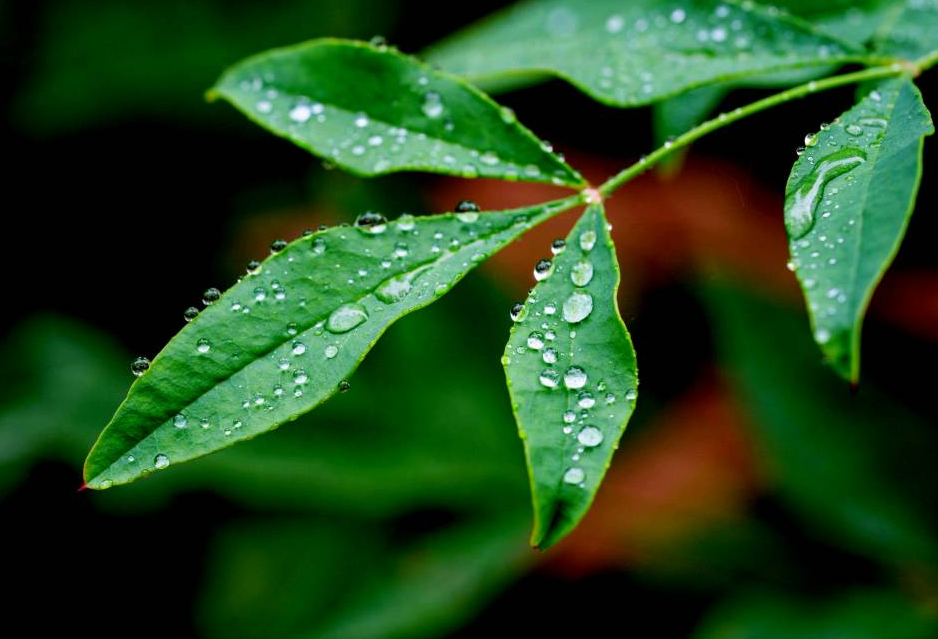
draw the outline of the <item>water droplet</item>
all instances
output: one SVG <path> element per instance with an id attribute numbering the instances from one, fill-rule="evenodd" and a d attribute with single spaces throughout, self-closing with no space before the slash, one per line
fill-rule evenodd
<path id="1" fill-rule="evenodd" d="M 808 175 L 803 179 L 786 200 L 785 213 L 785 220 L 789 235 L 793 239 L 801 238 L 811 230 L 815 222 L 815 213 L 822 200 L 824 188 L 833 179 L 850 171 L 866 161 L 866 155 L 859 149 L 846 148 L 820 160 Z"/>
<path id="2" fill-rule="evenodd" d="M 326 248 L 324 239 L 320 237 L 316 237 L 311 243 L 312 247 L 314 253 L 320 255 L 324 253 Z"/>
<path id="3" fill-rule="evenodd" d="M 324 354 L 326 358 L 329 359 L 336 357 L 339 349 L 334 345 L 330 345 L 326 347 Z"/>
<path id="4" fill-rule="evenodd" d="M 458 202 L 454 210 L 458 213 L 471 213 L 473 212 L 478 213 L 480 210 L 479 206 L 473 201 L 469 200 L 463 200 Z"/>
<path id="5" fill-rule="evenodd" d="M 261 100 L 256 103 L 256 109 L 259 113 L 266 114 L 271 113 L 273 104 L 267 100 Z"/>
<path id="6" fill-rule="evenodd" d="M 211 348 L 211 344 L 209 340 L 205 338 L 202 338 L 197 341 L 197 351 L 202 354 L 208 353 Z"/>
<path id="7" fill-rule="evenodd" d="M 527 340 L 527 344 L 529 348 L 536 350 L 540 350 L 544 345 L 544 338 L 543 334 L 537 331 L 533 331 L 528 337 Z"/>
<path id="8" fill-rule="evenodd" d="M 246 270 L 249 275 L 254 275 L 258 274 L 261 270 L 262 266 L 261 262 L 256 260 L 250 260 L 246 266 Z"/>
<path id="9" fill-rule="evenodd" d="M 289 112 L 289 118 L 296 123 L 304 123 L 312 116 L 312 108 L 307 103 L 300 103 L 293 107 Z"/>
<path id="10" fill-rule="evenodd" d="M 480 162 L 488 166 L 493 166 L 498 164 L 500 160 L 497 154 L 491 151 L 487 151 L 479 157 Z"/>
<path id="11" fill-rule="evenodd" d="M 293 379 L 295 384 L 299 385 L 304 384 L 308 381 L 308 375 L 304 369 L 297 369 L 293 374 Z"/>
<path id="12" fill-rule="evenodd" d="M 266 299 L 266 290 L 262 287 L 256 287 L 253 292 L 255 301 L 262 301 Z"/>
<path id="13" fill-rule="evenodd" d="M 635 389 L 631 389 L 626 392 L 625 397 L 626 400 L 632 402 L 630 401 L 635 401 L 637 398 L 637 392 Z"/>
<path id="14" fill-rule="evenodd" d="M 552 364 L 556 362 L 558 358 L 558 354 L 556 350 L 552 348 L 548 348 L 543 351 L 542 355 L 542 359 L 545 363 Z"/>
<path id="15" fill-rule="evenodd" d="M 613 34 L 620 32 L 623 29 L 625 21 L 621 15 L 615 14 L 608 17 L 605 24 L 605 28 L 608 33 Z"/>
<path id="16" fill-rule="evenodd" d="M 864 134 L 864 129 L 860 126 L 856 124 L 850 124 L 845 127 L 845 131 L 850 135 L 855 136 L 860 136 Z"/>
<path id="17" fill-rule="evenodd" d="M 368 318 L 368 314 L 364 307 L 359 304 L 349 303 L 339 307 L 331 313 L 327 321 L 326 326 L 327 330 L 334 333 L 345 333 L 364 323 Z"/>
<path id="18" fill-rule="evenodd" d="M 199 309 L 195 307 L 188 307 L 184 312 L 184 318 L 186 322 L 190 322 L 197 317 L 199 313 Z"/>
<path id="19" fill-rule="evenodd" d="M 299 341 L 294 341 L 292 344 L 292 353 L 297 356 L 302 355 L 306 352 L 306 345 Z"/>
<path id="20" fill-rule="evenodd" d="M 359 114 L 354 121 L 355 126 L 359 128 L 364 128 L 368 126 L 369 120 L 367 116 L 363 114 Z"/>
<path id="21" fill-rule="evenodd" d="M 562 419 L 564 423 L 570 424 L 575 422 L 577 418 L 576 412 L 573 410 L 568 410 L 563 413 Z"/>
<path id="22" fill-rule="evenodd" d="M 412 283 L 418 273 L 425 269 L 418 270 L 393 276 L 385 280 L 379 285 L 375 291 L 375 296 L 384 303 L 390 304 L 398 302 L 402 300 L 412 291 L 413 287 Z"/>
<path id="23" fill-rule="evenodd" d="M 578 433 L 577 438 L 578 442 L 584 446 L 589 447 L 594 447 L 599 445 L 603 440 L 603 434 L 599 429 L 593 426 L 586 426 Z"/>
<path id="24" fill-rule="evenodd" d="M 433 119 L 439 118 L 444 113 L 444 106 L 441 95 L 435 91 L 429 91 L 424 94 L 421 109 L 426 116 Z"/>
<path id="25" fill-rule="evenodd" d="M 670 14 L 670 18 L 671 22 L 675 24 L 679 24 L 683 23 L 686 17 L 686 13 L 684 9 L 680 8 L 675 8 Z"/>
<path id="26" fill-rule="evenodd" d="M 199 424 L 202 429 L 208 429 L 212 426 L 211 425 L 208 419 L 204 418 L 203 418 L 199 420 Z"/>
<path id="27" fill-rule="evenodd" d="M 380 213 L 368 211 L 359 215 L 355 221 L 355 226 L 365 232 L 373 234 L 381 234 L 387 229 L 387 219 Z"/>
<path id="28" fill-rule="evenodd" d="M 344 380 L 340 382 L 338 386 L 338 390 L 343 393 L 347 392 L 350 388 L 350 383 Z"/>
<path id="29" fill-rule="evenodd" d="M 571 269 L 570 278 L 574 285 L 582 287 L 588 285 L 594 275 L 594 269 L 592 263 L 588 260 L 583 260 L 573 265 Z"/>
<path id="30" fill-rule="evenodd" d="M 188 418 L 183 414 L 181 413 L 176 415 L 173 419 L 173 424 L 176 428 L 183 429 L 187 427 L 188 423 Z"/>
<path id="31" fill-rule="evenodd" d="M 579 407 L 586 409 L 592 408 L 595 404 L 595 399 L 592 394 L 588 391 L 582 391 L 578 396 L 578 400 L 577 402 Z"/>
<path id="32" fill-rule="evenodd" d="M 563 303 L 562 313 L 563 317 L 567 322 L 574 323 L 580 322 L 590 315 L 593 307 L 593 300 L 590 294 L 582 290 L 575 290 Z"/>
<path id="33" fill-rule="evenodd" d="M 544 369 L 539 376 L 540 383 L 545 387 L 553 389 L 558 387 L 560 380 L 560 375 L 558 372 L 551 369 Z"/>
<path id="34" fill-rule="evenodd" d="M 583 387 L 587 382 L 587 375 L 584 369 L 578 366 L 572 366 L 564 373 L 564 385 L 569 389 L 578 389 Z"/>
<path id="35" fill-rule="evenodd" d="M 284 249 L 289 244 L 285 240 L 281 239 L 276 239 L 271 243 L 270 248 L 271 253 L 276 253 Z"/>
<path id="36" fill-rule="evenodd" d="M 203 303 L 207 306 L 212 304 L 220 298 L 221 292 L 216 288 L 212 287 L 205 290 L 203 294 Z"/>
<path id="37" fill-rule="evenodd" d="M 157 469 L 165 469 L 170 465 L 170 461 L 167 455 L 163 454 L 157 454 L 154 459 L 154 467 Z"/>
<path id="38" fill-rule="evenodd" d="M 597 238 L 595 231 L 589 230 L 581 233 L 579 237 L 579 244 L 582 250 L 588 252 L 592 250 L 595 245 Z"/>
<path id="39" fill-rule="evenodd" d="M 536 281 L 541 281 L 549 277 L 552 272 L 552 264 L 551 260 L 545 259 L 541 259 L 535 264 L 534 271 L 534 277 Z"/>
<path id="40" fill-rule="evenodd" d="M 404 213 L 398 217 L 397 221 L 397 225 L 400 231 L 410 231 L 414 229 L 415 225 L 416 219 L 413 215 Z"/>
<path id="41" fill-rule="evenodd" d="M 514 304 L 513 304 L 510 310 L 510 316 L 511 320 L 516 322 L 520 320 L 522 316 L 524 309 L 524 305 L 519 302 Z"/>
<path id="42" fill-rule="evenodd" d="M 559 238 L 554 240 L 551 244 L 551 251 L 554 255 L 558 255 L 563 252 L 566 247 L 566 243 L 565 240 Z"/>
<path id="43" fill-rule="evenodd" d="M 563 482 L 570 484 L 581 484 L 585 479 L 585 472 L 581 468 L 573 467 L 566 471 L 563 477 Z"/>

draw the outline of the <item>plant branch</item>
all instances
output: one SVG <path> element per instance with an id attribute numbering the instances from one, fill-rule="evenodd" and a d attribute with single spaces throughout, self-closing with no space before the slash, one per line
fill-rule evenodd
<path id="1" fill-rule="evenodd" d="M 656 164 L 665 157 L 710 133 L 756 113 L 824 90 L 874 79 L 893 76 L 909 72 L 905 66 L 897 63 L 886 66 L 880 66 L 812 81 L 789 89 L 720 115 L 701 124 L 660 147 L 634 164 L 624 169 L 597 188 L 602 197 L 607 197 L 624 184 Z"/>

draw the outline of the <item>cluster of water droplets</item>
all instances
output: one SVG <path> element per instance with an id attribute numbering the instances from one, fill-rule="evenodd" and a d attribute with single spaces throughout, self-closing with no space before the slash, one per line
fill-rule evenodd
<path id="1" fill-rule="evenodd" d="M 568 398 L 568 406 L 558 418 L 558 429 L 571 440 L 570 466 L 563 472 L 564 483 L 584 487 L 587 479 L 586 470 L 579 464 L 581 457 L 602 444 L 606 436 L 599 424 L 609 423 L 603 411 L 621 399 L 608 390 L 605 380 L 591 378 L 589 367 L 576 362 L 576 342 L 578 326 L 589 318 L 593 310 L 593 297 L 588 288 L 596 275 L 592 253 L 599 238 L 595 230 L 586 228 L 577 235 L 571 248 L 563 239 L 553 240 L 550 248 L 555 260 L 541 259 L 534 267 L 534 277 L 539 283 L 524 303 L 514 304 L 510 314 L 525 340 L 505 354 L 504 363 L 508 366 L 515 360 L 526 365 L 532 360 L 538 362 L 535 367 L 538 386 L 548 392 L 564 392 Z M 627 401 L 634 401 L 636 395 L 631 391 L 624 396 Z M 555 278 L 563 278 L 555 287 Z"/>
<path id="2" fill-rule="evenodd" d="M 284 239 L 272 242 L 270 259 L 250 262 L 238 284 L 223 296 L 217 288 L 206 289 L 202 297 L 209 315 L 234 312 L 246 328 L 227 322 L 231 330 L 216 337 L 206 332 L 211 320 L 186 310 L 186 321 L 195 320 L 172 346 L 185 347 L 186 353 L 174 352 L 173 358 L 189 356 L 194 366 L 211 374 L 236 369 L 226 383 L 218 386 L 169 419 L 171 438 L 167 443 L 158 429 L 155 441 L 163 451 L 144 472 L 168 467 L 171 444 L 181 438 L 225 438 L 256 433 L 252 428 L 288 419 L 332 391 L 317 380 L 341 378 L 361 354 L 363 341 L 371 341 L 383 324 L 362 337 L 356 336 L 377 317 L 398 312 L 390 307 L 401 302 L 412 304 L 444 294 L 459 276 L 487 256 L 489 238 L 503 233 L 507 240 L 529 226 L 531 214 L 482 213 L 476 204 L 467 200 L 458 203 L 453 215 L 427 218 L 424 223 L 406 213 L 393 222 L 373 210 L 360 214 L 353 224 L 307 232 L 290 247 Z M 136 376 L 145 375 L 151 363 L 145 358 L 137 358 L 130 367 Z M 270 354 L 256 361 L 251 353 L 260 348 Z M 124 461 L 135 464 L 147 454 L 137 453 Z M 221 399 L 234 405 L 230 411 L 218 409 Z M 335 388 L 342 393 L 350 388 L 344 379 Z M 260 420 L 257 415 L 276 411 L 281 412 Z M 264 344 L 253 344 L 251 334 Z"/>
<path id="3" fill-rule="evenodd" d="M 886 107 L 884 96 L 875 89 L 841 119 L 821 126 L 819 132 L 807 135 L 788 190 L 785 206 L 785 220 L 790 240 L 789 270 L 796 272 L 807 294 L 809 308 L 814 319 L 816 340 L 823 345 L 833 338 L 832 326 L 849 327 L 852 323 L 851 299 L 841 285 L 843 269 L 850 267 L 862 227 L 858 219 L 864 186 L 861 169 L 879 149 L 888 122 L 883 111 Z"/>
<path id="4" fill-rule="evenodd" d="M 569 178 L 559 164 L 550 175 L 542 175 L 542 167 L 532 163 L 520 164 L 500 157 L 498 149 L 475 149 L 477 137 L 471 131 L 462 132 L 452 118 L 446 97 L 447 91 L 463 90 L 448 80 L 440 80 L 430 69 L 416 77 L 409 92 L 403 92 L 391 112 L 375 107 L 371 112 L 350 110 L 324 94 L 319 97 L 282 92 L 273 73 L 269 72 L 242 80 L 238 85 L 241 100 L 260 117 L 302 144 L 310 146 L 330 164 L 341 164 L 372 173 L 418 168 L 443 168 L 449 173 L 467 177 L 490 176 L 508 179 L 549 180 L 561 185 Z M 503 108 L 500 119 L 507 125 L 515 125 L 514 113 Z M 394 124 L 390 120 L 409 122 L 406 126 Z M 375 48 L 386 49 L 386 44 Z"/>
<path id="5" fill-rule="evenodd" d="M 549 66 L 561 68 L 574 78 L 586 75 L 593 88 L 622 103 L 641 103 L 674 89 L 692 69 L 695 76 L 711 70 L 714 77 L 746 67 L 780 66 L 806 59 L 826 58 L 844 53 L 836 43 L 818 45 L 815 35 L 804 35 L 777 19 L 782 10 L 744 2 L 700 2 L 626 3 L 613 12 L 605 13 L 588 3 L 545 3 L 537 14 L 532 14 L 530 24 L 519 25 L 519 31 L 533 29 L 548 40 L 562 43 Z M 535 48 L 528 54 L 512 51 L 512 63 L 543 69 L 543 48 Z M 468 55 L 464 64 L 471 68 L 484 65 L 494 55 L 490 46 L 486 51 Z M 506 36 L 503 45 L 510 48 L 514 39 L 531 35 L 513 32 Z M 583 43 L 579 47 L 563 46 L 564 41 Z"/>

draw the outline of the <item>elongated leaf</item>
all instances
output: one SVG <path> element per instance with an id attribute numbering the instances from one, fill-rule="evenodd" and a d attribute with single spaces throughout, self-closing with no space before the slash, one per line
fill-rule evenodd
<path id="1" fill-rule="evenodd" d="M 89 487 L 98 488 L 129 482 L 157 468 L 196 457 L 269 430 L 307 411 L 334 394 L 387 327 L 396 319 L 437 299 L 480 262 L 521 234 L 530 225 L 554 214 L 572 200 L 561 203 L 500 212 L 440 215 L 353 228 L 333 228 L 296 241 L 263 262 L 258 273 L 244 278 L 174 337 L 135 384 L 87 458 L 84 476 Z"/>
<path id="2" fill-rule="evenodd" d="M 859 375 L 859 347 L 862 319 L 875 287 L 897 251 L 912 211 L 921 175 L 923 139 L 935 130 L 917 88 L 907 79 L 895 79 L 881 85 L 814 138 L 810 147 L 794 165 L 786 190 L 785 219 L 790 241 L 791 260 L 808 302 L 815 338 L 836 372 L 855 383 Z"/>
<path id="3" fill-rule="evenodd" d="M 706 296 L 722 364 L 728 370 L 752 416 L 754 442 L 765 459 L 778 497 L 800 518 L 806 528 L 837 545 L 895 567 L 930 569 L 938 560 L 934 518 L 934 487 L 938 485 L 934 460 L 937 453 L 931 425 L 869 385 L 856 397 L 839 388 L 837 380 L 818 367 L 812 341 L 799 329 L 796 313 L 744 290 L 711 285 Z"/>
<path id="4" fill-rule="evenodd" d="M 349 41 L 325 39 L 270 51 L 245 60 L 226 72 L 210 94 L 226 98 L 253 120 L 273 132 L 356 174 L 368 176 L 408 170 L 425 171 L 470 177 L 488 177 L 572 185 L 583 184 L 582 178 L 496 103 L 461 80 L 435 70 L 393 49 Z"/>
<path id="5" fill-rule="evenodd" d="M 878 14 L 881 19 L 871 47 L 879 53 L 913 60 L 938 50 L 938 0 L 897 0 L 885 3 Z"/>
<path id="6" fill-rule="evenodd" d="M 552 274 L 535 287 L 511 333 L 503 360 L 515 414 L 526 453 L 534 504 L 534 528 L 530 542 L 536 547 L 547 548 L 569 533 L 587 512 L 633 409 L 637 395 L 637 368 L 632 342 L 618 312 L 616 293 L 619 280 L 618 265 L 601 204 L 590 206 L 568 236 L 566 249 L 554 261 Z"/>
<path id="7" fill-rule="evenodd" d="M 532 0 L 520 4 L 444 41 L 429 52 L 430 60 L 483 86 L 489 81 L 521 73 L 545 73 L 566 80 L 599 101 L 616 106 L 633 106 L 651 103 L 699 86 L 781 70 L 834 64 L 852 59 L 859 49 L 817 31 L 808 24 L 755 4 L 704 0 L 700 2 L 595 0 L 580 2 L 565 0 Z"/>

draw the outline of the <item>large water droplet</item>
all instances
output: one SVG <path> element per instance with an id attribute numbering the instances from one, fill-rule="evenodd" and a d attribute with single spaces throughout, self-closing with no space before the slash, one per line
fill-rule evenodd
<path id="1" fill-rule="evenodd" d="M 588 447 L 594 447 L 599 445 L 603 440 L 603 434 L 599 429 L 593 426 L 586 426 L 577 434 L 577 439 L 581 445 Z"/>
<path id="2" fill-rule="evenodd" d="M 565 386 L 569 389 L 579 389 L 586 385 L 588 377 L 584 369 L 578 366 L 571 366 L 566 371 L 563 378 Z"/>
<path id="3" fill-rule="evenodd" d="M 327 321 L 326 326 L 327 330 L 334 333 L 345 333 L 364 323 L 368 318 L 368 314 L 364 307 L 359 304 L 349 303 L 341 306 L 331 313 Z"/>
<path id="4" fill-rule="evenodd" d="M 190 322 L 197 317 L 199 313 L 199 309 L 195 307 L 190 307 L 185 310 L 184 314 L 184 318 L 186 322 Z"/>
<path id="5" fill-rule="evenodd" d="M 588 285 L 594 275 L 594 269 L 592 263 L 588 260 L 583 260 L 573 265 L 570 274 L 570 278 L 574 285 L 582 287 Z"/>
<path id="6" fill-rule="evenodd" d="M 835 178 L 850 171 L 866 161 L 866 154 L 859 149 L 845 148 L 818 161 L 812 170 L 795 188 L 786 200 L 785 213 L 786 226 L 791 239 L 799 239 L 808 233 L 814 225 L 816 217 L 816 211 L 823 199 L 823 193 L 827 184 Z"/>
<path id="7" fill-rule="evenodd" d="M 574 323 L 580 322 L 590 315 L 593 307 L 593 300 L 590 294 L 582 290 L 576 290 L 564 301 L 562 311 L 563 317 L 567 322 Z"/>
<path id="8" fill-rule="evenodd" d="M 207 306 L 212 304 L 220 298 L 221 292 L 216 288 L 212 287 L 207 289 L 203 294 L 203 303 Z"/>

